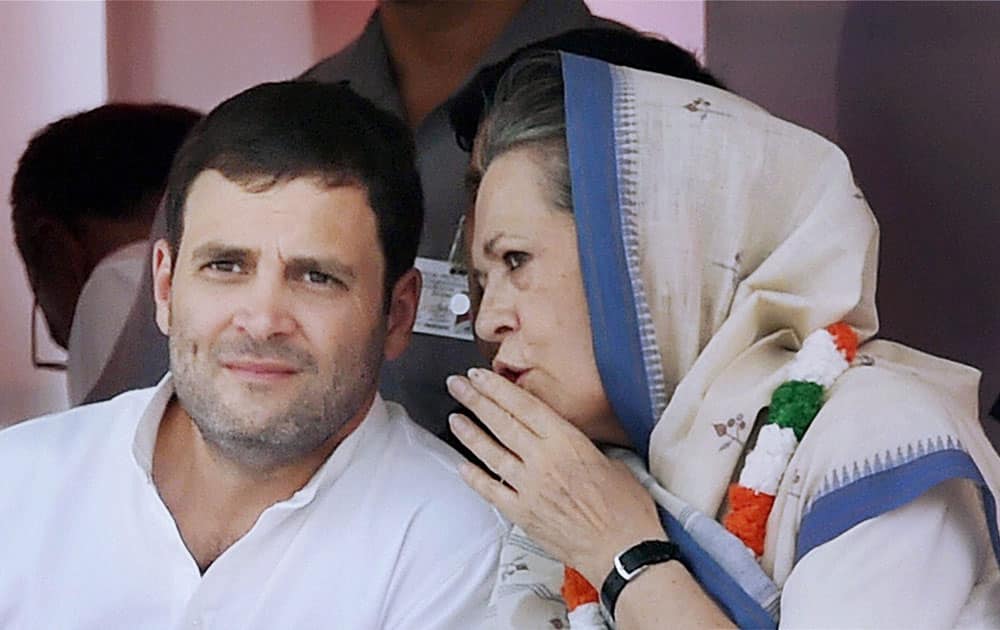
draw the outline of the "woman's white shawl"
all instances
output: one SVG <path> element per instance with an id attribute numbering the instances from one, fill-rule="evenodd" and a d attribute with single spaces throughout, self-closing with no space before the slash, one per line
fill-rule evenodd
<path id="1" fill-rule="evenodd" d="M 813 133 L 788 123 L 727 92 L 693 82 L 613 66 L 577 56 L 563 55 L 569 156 L 581 262 L 591 315 L 595 350 L 606 392 L 634 443 L 649 455 L 646 483 L 666 511 L 690 526 L 692 512 L 713 521 L 723 514 L 726 491 L 766 414 L 762 413 L 800 343 L 810 332 L 842 319 L 855 328 L 864 341 L 876 333 L 875 294 L 878 239 L 877 224 L 840 148 Z M 857 361 L 829 390 L 828 399 L 791 460 L 776 497 L 759 566 L 772 589 L 759 588 L 761 574 L 735 580 L 776 621 L 774 599 L 800 557 L 860 523 L 904 505 L 949 479 L 965 479 L 982 491 L 984 549 L 994 550 L 976 580 L 998 581 L 996 507 L 1000 462 L 983 434 L 977 416 L 978 371 L 882 340 L 862 344 Z M 529 558 L 530 541 L 516 539 L 504 556 L 509 575 L 499 582 L 496 600 L 500 626 L 525 627 L 516 616 L 550 598 L 537 620 L 558 609 L 557 575 L 511 570 L 510 562 L 543 563 L 544 554 Z M 731 544 L 716 529 L 693 537 L 707 554 L 730 574 L 745 569 L 743 557 L 730 567 Z M 725 607 L 727 595 L 714 593 Z"/>

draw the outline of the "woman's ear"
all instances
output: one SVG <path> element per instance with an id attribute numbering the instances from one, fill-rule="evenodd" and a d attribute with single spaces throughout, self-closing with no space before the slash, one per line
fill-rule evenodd
<path id="1" fill-rule="evenodd" d="M 417 311 L 422 285 L 422 278 L 417 268 L 412 268 L 397 280 L 392 290 L 387 319 L 387 332 L 384 355 L 387 360 L 393 360 L 399 357 L 408 346 L 411 337 Z"/>
<path id="2" fill-rule="evenodd" d="M 170 305 L 172 285 L 172 271 L 173 263 L 170 248 L 165 239 L 159 239 L 154 245 L 152 257 L 152 266 L 154 297 L 156 308 L 156 321 L 159 328 L 165 335 L 169 335 L 170 317 Z"/>

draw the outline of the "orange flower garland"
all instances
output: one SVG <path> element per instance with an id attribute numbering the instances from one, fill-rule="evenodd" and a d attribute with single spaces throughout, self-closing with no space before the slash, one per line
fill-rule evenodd
<path id="1" fill-rule="evenodd" d="M 564 581 L 561 593 L 567 607 L 569 624 L 575 630 L 603 630 L 607 627 L 600 610 L 600 600 L 597 590 L 579 573 L 567 565 L 564 570 Z"/>

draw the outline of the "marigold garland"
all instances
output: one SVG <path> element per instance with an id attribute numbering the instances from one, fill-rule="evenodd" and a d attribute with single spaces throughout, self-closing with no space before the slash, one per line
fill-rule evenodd
<path id="1" fill-rule="evenodd" d="M 741 539 L 757 557 L 763 554 L 767 521 L 784 472 L 800 441 L 823 404 L 826 391 L 849 366 L 855 357 L 858 345 L 858 337 L 847 323 L 839 322 L 808 336 L 787 370 L 786 379 L 773 393 L 769 409 L 768 423 L 761 429 L 754 449 L 748 454 L 738 482 L 729 488 L 730 511 L 723 521 L 725 528 Z"/>
<path id="2" fill-rule="evenodd" d="M 599 596 L 597 590 L 579 573 L 571 567 L 566 566 L 564 570 L 564 580 L 561 593 L 567 607 L 569 626 L 575 630 L 603 630 L 607 627 L 601 614 Z"/>
<path id="3" fill-rule="evenodd" d="M 759 492 L 743 487 L 734 484 L 730 489 L 729 495 L 731 510 L 726 520 L 726 526 L 730 531 L 742 533 L 741 539 L 757 556 L 762 555 L 764 545 L 765 529 L 755 526 L 761 521 L 766 522 L 774 502 L 775 496 Z"/>

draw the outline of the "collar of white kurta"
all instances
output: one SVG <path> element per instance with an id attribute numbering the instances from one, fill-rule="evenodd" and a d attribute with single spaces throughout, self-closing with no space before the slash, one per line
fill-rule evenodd
<path id="1" fill-rule="evenodd" d="M 384 434 L 389 420 L 386 405 L 380 395 L 377 395 L 364 420 L 335 450 L 313 476 L 310 481 L 284 503 L 289 507 L 301 507 L 309 504 L 319 490 L 334 483 L 348 466 L 359 447 L 366 440 L 375 439 Z M 168 404 L 173 398 L 175 393 L 172 375 L 168 372 L 155 387 L 153 395 L 138 419 L 132 440 L 131 450 L 133 463 L 148 480 L 152 481 L 152 462 L 159 425 Z"/>

